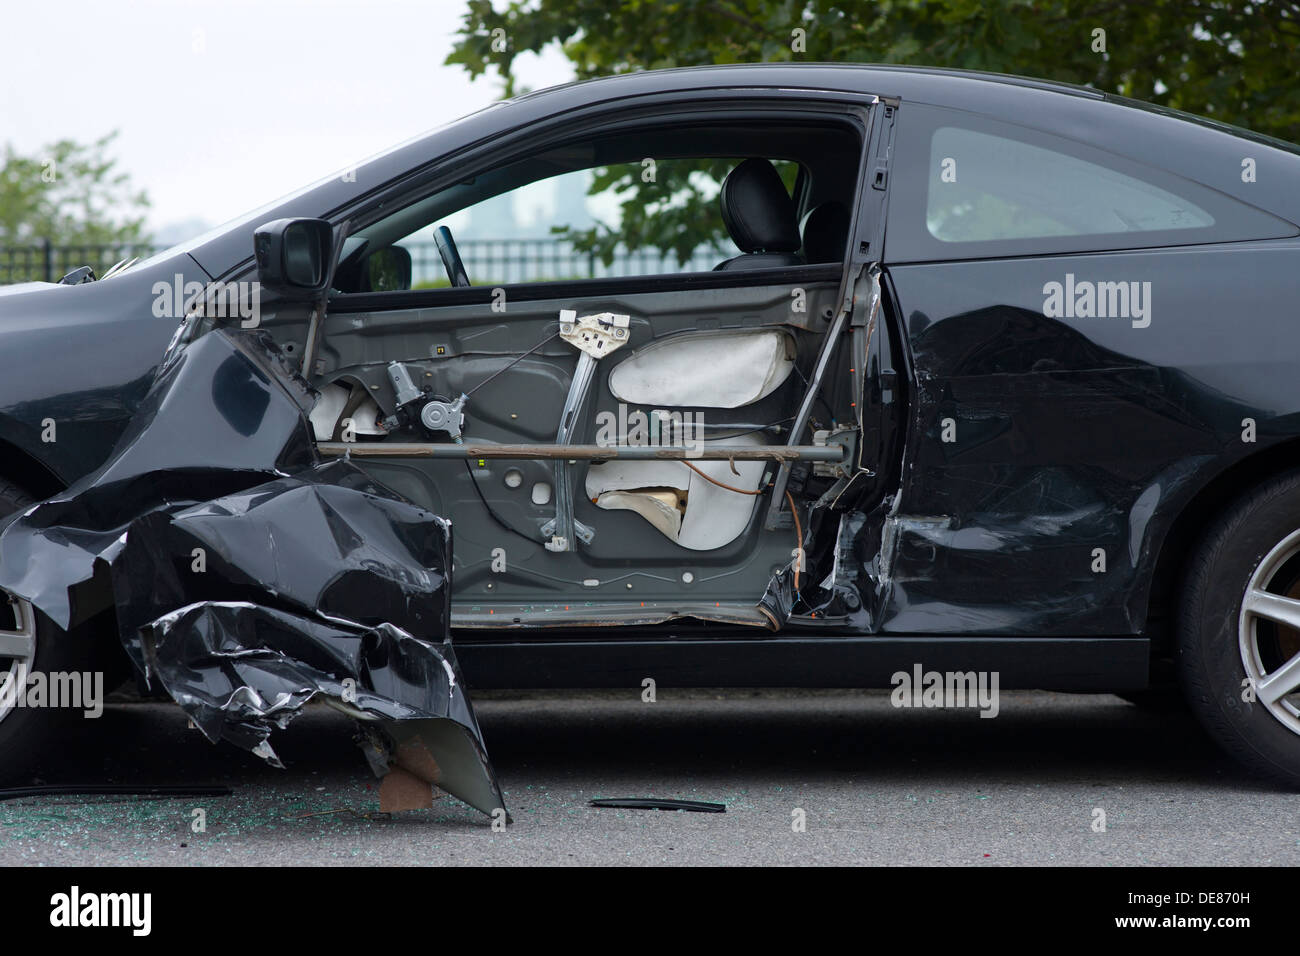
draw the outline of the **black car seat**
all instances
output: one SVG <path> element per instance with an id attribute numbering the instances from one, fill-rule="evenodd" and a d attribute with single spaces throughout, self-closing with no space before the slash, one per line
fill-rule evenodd
<path id="1" fill-rule="evenodd" d="M 714 270 L 769 268 L 804 264 L 797 254 L 800 238 L 794 204 L 774 166 L 768 160 L 751 158 L 740 163 L 725 177 L 719 197 L 722 219 L 732 239 L 744 254 L 724 261 L 716 266 Z"/>
<path id="2" fill-rule="evenodd" d="M 806 215 L 803 226 L 803 255 L 807 264 L 843 262 L 850 224 L 849 209 L 843 204 L 833 199 L 817 206 Z"/>

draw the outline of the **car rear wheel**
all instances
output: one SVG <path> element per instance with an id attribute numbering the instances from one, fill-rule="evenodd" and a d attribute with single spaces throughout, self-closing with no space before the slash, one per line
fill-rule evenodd
<path id="1" fill-rule="evenodd" d="M 0 591 L 0 687 L 12 692 L 0 693 L 0 781 L 11 782 L 20 780 L 35 766 L 69 712 L 46 707 L 39 708 L 20 706 L 17 683 L 27 675 L 38 672 L 47 674 L 79 668 L 78 650 L 66 634 L 27 602 Z M 35 502 L 31 495 L 9 482 L 0 479 L 0 516 L 5 516 Z"/>
<path id="2" fill-rule="evenodd" d="M 1214 738 L 1231 754 L 1253 770 L 1300 788 L 1300 472 L 1292 472 L 1266 483 L 1233 505 L 1208 531 L 1193 559 L 1185 585 L 1179 624 L 1179 673 L 1189 704 Z"/>

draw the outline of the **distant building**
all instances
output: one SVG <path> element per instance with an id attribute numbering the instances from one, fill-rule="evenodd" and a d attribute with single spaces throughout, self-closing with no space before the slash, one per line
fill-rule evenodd
<path id="1" fill-rule="evenodd" d="M 498 196 L 480 203 L 469 209 L 469 224 L 457 229 L 457 237 L 468 240 L 543 239 L 552 237 L 551 226 L 568 226 L 579 229 L 589 228 L 595 222 L 587 210 L 587 190 L 591 179 L 589 171 L 582 171 L 559 176 L 549 182 L 550 196 L 540 188 L 535 190 L 528 187 Z"/>

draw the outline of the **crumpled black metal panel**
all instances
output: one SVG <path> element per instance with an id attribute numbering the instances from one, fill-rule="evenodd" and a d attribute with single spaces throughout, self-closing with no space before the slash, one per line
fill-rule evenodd
<path id="1" fill-rule="evenodd" d="M 444 637 L 449 629 L 447 602 L 450 529 L 444 520 L 399 498 L 369 478 L 349 461 L 334 461 L 179 510 L 154 511 L 136 519 L 112 563 L 112 582 L 122 634 L 133 632 L 166 611 L 201 600 L 245 601 L 368 627 L 389 623 L 412 634 Z"/>
<path id="2" fill-rule="evenodd" d="M 153 510 L 191 505 L 259 484 L 271 477 L 310 467 L 316 459 L 303 411 L 313 401 L 305 382 L 293 375 L 263 335 L 217 330 L 199 339 L 163 369 L 107 462 L 63 492 L 11 517 L 0 540 L 0 587 L 30 600 L 61 627 L 68 628 L 107 608 L 113 599 L 105 580 L 95 578 L 95 560 L 116 548 L 131 521 Z"/>
<path id="3" fill-rule="evenodd" d="M 142 656 L 151 678 L 157 678 L 208 739 L 225 739 L 281 766 L 268 740 L 273 728 L 282 728 L 318 693 L 367 720 L 440 723 L 439 733 L 421 733 L 440 769 L 436 785 L 487 814 L 504 806 L 450 643 L 434 646 L 387 622 L 363 629 L 324 623 L 311 617 L 244 602 L 205 601 L 180 608 L 137 630 L 135 652 Z"/>
<path id="4" fill-rule="evenodd" d="M 158 680 L 211 740 L 226 739 L 278 764 L 268 738 L 319 694 L 370 726 L 385 728 L 394 744 L 416 737 L 437 765 L 423 777 L 488 814 L 504 806 L 449 639 L 451 543 L 449 523 L 377 484 L 348 461 L 319 462 L 305 415 L 315 396 L 263 333 L 216 330 L 196 340 L 164 366 L 133 423 L 105 465 L 64 492 L 11 519 L 0 534 L 0 588 L 29 600 L 62 628 L 114 606 L 124 648 L 148 679 Z"/>

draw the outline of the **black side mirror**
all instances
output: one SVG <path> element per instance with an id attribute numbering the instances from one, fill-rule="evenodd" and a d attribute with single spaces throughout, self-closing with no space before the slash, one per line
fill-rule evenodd
<path id="1" fill-rule="evenodd" d="M 408 250 L 399 246 L 390 246 L 374 252 L 366 258 L 363 268 L 364 291 L 405 291 L 411 289 L 412 273 L 412 257 Z"/>
<path id="2" fill-rule="evenodd" d="M 330 278 L 333 238 L 332 228 L 327 221 L 319 219 L 281 219 L 264 224 L 254 232 L 254 248 L 258 269 L 258 279 L 263 287 L 280 294 L 296 298 L 310 298 L 323 293 Z"/>

